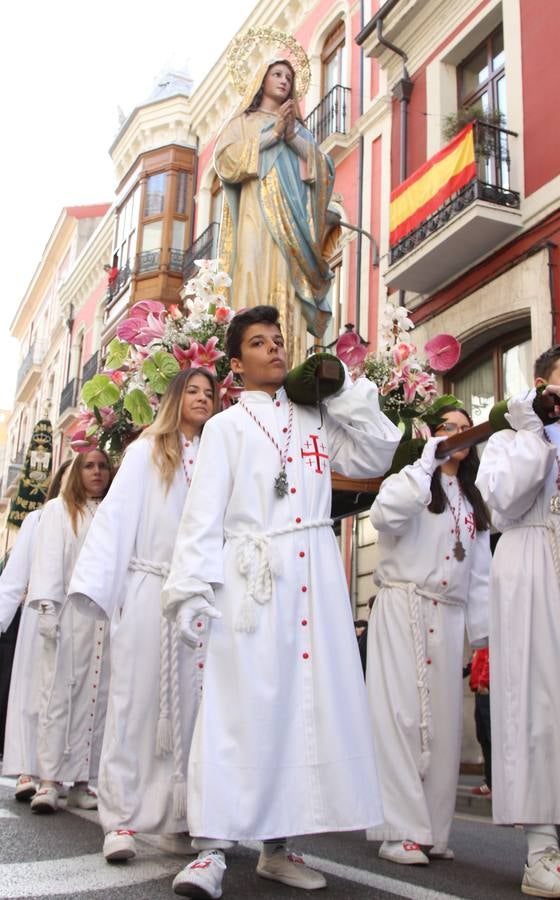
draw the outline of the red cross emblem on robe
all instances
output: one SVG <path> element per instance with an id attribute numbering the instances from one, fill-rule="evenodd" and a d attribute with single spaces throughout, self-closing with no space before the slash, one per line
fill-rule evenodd
<path id="1" fill-rule="evenodd" d="M 317 435 L 311 433 L 301 449 L 301 453 L 302 459 L 306 462 L 307 466 L 317 474 L 322 475 L 325 470 L 326 465 L 325 461 L 329 459 L 326 446 Z"/>
<path id="2" fill-rule="evenodd" d="M 464 521 L 468 531 L 469 536 L 473 541 L 476 535 L 476 525 L 475 521 L 474 512 L 470 512 L 467 516 L 466 514 Z"/>

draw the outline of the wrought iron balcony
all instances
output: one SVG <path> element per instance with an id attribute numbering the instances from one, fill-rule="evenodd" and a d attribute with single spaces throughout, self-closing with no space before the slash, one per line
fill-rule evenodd
<path id="1" fill-rule="evenodd" d="M 183 264 L 184 251 L 172 248 L 169 248 L 169 261 L 168 265 L 169 271 L 182 273 Z"/>
<path id="2" fill-rule="evenodd" d="M 137 273 L 140 274 L 149 271 L 157 270 L 160 268 L 161 258 L 161 249 L 145 251 L 138 254 L 137 259 Z"/>
<path id="3" fill-rule="evenodd" d="M 87 360 L 82 369 L 82 376 L 81 380 L 83 384 L 92 378 L 97 373 L 99 364 L 99 351 L 97 351 Z"/>
<path id="4" fill-rule="evenodd" d="M 389 268 L 385 279 L 387 286 L 423 293 L 430 292 L 488 253 L 521 228 L 520 193 L 510 188 L 510 139 L 517 137 L 515 133 L 504 128 L 478 120 L 473 129 L 475 164 L 473 168 L 474 177 L 454 191 L 453 181 L 441 187 L 443 198 L 433 211 L 389 248 Z M 424 177 L 431 165 L 430 159 L 418 173 Z M 405 185 L 414 180 L 415 172 Z"/>
<path id="5" fill-rule="evenodd" d="M 61 393 L 59 411 L 59 416 L 69 409 L 77 406 L 80 384 L 79 378 L 74 378 L 66 384 Z"/>
<path id="6" fill-rule="evenodd" d="M 107 293 L 107 300 L 109 302 L 121 292 L 125 288 L 129 281 L 132 273 L 128 259 L 126 263 L 122 268 L 119 268 L 117 276 L 113 281 L 109 283 Z"/>
<path id="7" fill-rule="evenodd" d="M 350 100 L 350 89 L 337 84 L 329 91 L 321 101 L 311 112 L 305 120 L 305 126 L 312 134 L 316 142 L 320 144 L 334 133 L 346 134 L 349 126 Z"/>
<path id="8" fill-rule="evenodd" d="M 185 252 L 184 254 L 182 271 L 184 280 L 187 281 L 195 275 L 197 268 L 195 265 L 195 260 L 200 259 L 211 259 L 215 258 L 218 252 L 219 226 L 218 222 L 212 222 L 199 236 Z"/>
<path id="9" fill-rule="evenodd" d="M 44 354 L 44 350 L 42 344 L 35 342 L 30 348 L 19 368 L 16 381 L 16 393 L 23 383 L 27 376 L 34 366 L 38 367 L 42 361 Z"/>

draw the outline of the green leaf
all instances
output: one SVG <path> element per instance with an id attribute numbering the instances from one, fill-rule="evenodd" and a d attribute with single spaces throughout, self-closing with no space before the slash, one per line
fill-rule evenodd
<path id="1" fill-rule="evenodd" d="M 105 363 L 105 367 L 112 370 L 120 368 L 128 357 L 130 349 L 130 345 L 125 342 L 121 342 L 117 337 L 110 342 L 108 349 L 108 355 Z"/>
<path id="2" fill-rule="evenodd" d="M 81 393 L 81 398 L 88 408 L 111 406 L 119 399 L 120 393 L 119 389 L 111 380 L 108 376 L 98 374 L 84 384 Z"/>
<path id="3" fill-rule="evenodd" d="M 154 391 L 160 395 L 164 393 L 173 377 L 180 371 L 179 364 L 173 355 L 165 351 L 158 351 L 145 360 L 142 366 L 142 371 Z"/>
<path id="4" fill-rule="evenodd" d="M 124 407 L 130 414 L 134 423 L 138 425 L 147 425 L 151 423 L 153 419 L 153 410 L 146 396 L 141 389 L 137 388 L 129 392 L 124 399 Z"/>

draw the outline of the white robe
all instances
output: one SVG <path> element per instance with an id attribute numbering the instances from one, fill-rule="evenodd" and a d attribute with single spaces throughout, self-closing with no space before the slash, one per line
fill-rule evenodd
<path id="1" fill-rule="evenodd" d="M 554 526 L 560 518 L 549 511 L 550 497 L 558 492 L 557 446 L 560 442 L 560 425 L 546 426 L 553 444 L 528 431 L 501 431 L 491 437 L 482 457 L 477 483 L 493 514 L 493 522 L 502 535 L 497 545 L 492 565 L 490 589 L 490 637 L 493 817 L 497 824 L 560 824 L 560 773 L 557 762 L 560 745 L 560 572 L 555 568 L 552 547 L 558 552 L 560 542 L 547 529 L 547 522 Z"/>
<path id="2" fill-rule="evenodd" d="M 35 610 L 26 606 L 22 609 L 13 664 L 7 712 L 2 771 L 4 775 L 37 774 L 36 743 L 40 685 L 40 656 L 42 641 L 37 629 L 38 616 Z M 6 631 L 16 611 L 25 598 L 28 587 L 37 528 L 42 510 L 38 509 L 28 514 L 22 524 L 5 568 L 0 578 L 0 631 Z"/>
<path id="3" fill-rule="evenodd" d="M 370 840 L 411 840 L 445 850 L 454 812 L 459 769 L 463 712 L 462 664 L 465 622 L 472 642 L 488 636 L 488 579 L 491 560 L 488 531 L 476 532 L 472 508 L 463 496 L 459 519 L 461 539 L 467 557 L 459 562 L 452 553 L 456 541 L 454 516 L 448 507 L 439 515 L 426 509 L 431 499 L 431 477 L 416 463 L 384 481 L 369 517 L 380 533 L 379 546 L 381 557 L 375 577 L 380 588 L 372 609 L 368 631 L 367 681 L 385 820 L 383 825 L 367 832 Z M 453 507 L 458 510 L 458 479 L 442 474 L 442 485 Z M 421 720 L 429 726 L 421 738 Z"/>
<path id="4" fill-rule="evenodd" d="M 381 812 L 367 703 L 344 571 L 334 533 L 328 522 L 331 505 L 330 469 L 360 477 L 383 473 L 388 467 L 401 434 L 379 410 L 376 387 L 370 382 L 362 381 L 327 401 L 323 428 L 316 408 L 293 405 L 293 434 L 286 463 L 289 490 L 287 496 L 278 499 L 272 487 L 280 469 L 280 453 L 239 404 L 209 421 L 204 430 L 194 479 L 180 526 L 171 572 L 163 594 L 166 613 L 174 617 L 178 603 L 202 593 L 223 615 L 212 621 L 208 641 L 203 697 L 193 736 L 188 773 L 188 819 L 191 835 L 235 840 L 263 839 L 324 831 L 362 829 L 381 820 Z M 274 400 L 264 392 L 245 392 L 242 399 L 283 447 L 288 427 L 288 402 L 283 388 Z M 246 597 L 248 583 L 238 566 L 248 566 L 256 600 Z"/>
<path id="5" fill-rule="evenodd" d="M 202 638 L 195 651 L 185 646 L 161 612 L 161 591 L 171 558 L 188 487 L 183 465 L 176 473 L 169 490 L 165 489 L 152 457 L 153 441 L 141 437 L 129 447 L 109 492 L 100 507 L 74 571 L 69 596 L 83 610 L 90 599 L 111 618 L 111 677 L 106 728 L 98 782 L 99 814 L 104 831 L 130 829 L 146 833 L 186 831 L 185 814 L 175 815 L 173 802 L 174 788 L 184 793 L 188 752 L 202 685 L 204 645 Z M 167 751 L 158 753 L 155 742 L 161 713 L 174 734 Z M 185 463 L 189 473 L 198 448 L 198 438 L 185 449 Z M 162 627 L 165 652 L 161 655 Z"/>
<path id="6" fill-rule="evenodd" d="M 41 779 L 57 781 L 86 781 L 97 776 L 105 718 L 109 675 L 108 656 L 109 634 L 105 622 L 81 614 L 67 599 L 69 581 L 79 552 L 93 518 L 95 507 L 92 503 L 78 519 L 77 536 L 74 532 L 63 498 L 59 497 L 48 502 L 43 508 L 36 541 L 27 602 L 37 609 L 42 601 L 52 601 L 58 614 L 59 632 L 57 639 L 43 639 L 41 662 L 41 689 L 37 744 L 38 773 Z"/>

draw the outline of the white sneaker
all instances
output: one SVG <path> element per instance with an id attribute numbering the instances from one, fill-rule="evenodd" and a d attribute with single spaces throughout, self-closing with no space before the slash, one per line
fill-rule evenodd
<path id="1" fill-rule="evenodd" d="M 265 848 L 262 848 L 256 870 L 260 877 L 279 882 L 289 886 L 306 890 L 313 890 L 325 888 L 327 884 L 326 880 L 322 874 L 308 867 L 300 854 L 293 852 L 287 852 L 283 845 L 273 851 L 266 852 Z"/>
<path id="2" fill-rule="evenodd" d="M 175 877 L 172 887 L 176 894 L 200 900 L 215 900 L 222 896 L 222 879 L 227 866 L 222 851 L 209 851 L 202 854 L 187 866 Z"/>
<path id="3" fill-rule="evenodd" d="M 108 832 L 105 836 L 103 846 L 103 853 L 104 857 L 108 862 L 119 861 L 130 859 L 136 857 L 135 832 L 130 830 L 120 829 Z"/>
<path id="4" fill-rule="evenodd" d="M 37 791 L 30 804 L 30 808 L 34 813 L 47 814 L 56 812 L 58 807 L 58 790 L 54 787 L 40 787 Z"/>
<path id="5" fill-rule="evenodd" d="M 186 832 L 180 833 L 166 833 L 159 836 L 159 847 L 162 852 L 169 854 L 183 856 L 198 856 L 198 851 L 192 847 L 191 836 Z"/>
<path id="6" fill-rule="evenodd" d="M 72 807 L 76 807 L 85 810 L 97 810 L 97 795 L 88 787 L 79 787 L 75 785 L 68 790 L 67 797 L 67 806 Z"/>
<path id="7" fill-rule="evenodd" d="M 31 800 L 37 791 L 37 786 L 32 777 L 28 775 L 20 775 L 17 780 L 15 790 L 15 799 L 21 802 L 25 802 Z"/>
<path id="8" fill-rule="evenodd" d="M 396 863 L 407 865 L 429 865 L 429 859 L 423 852 L 417 843 L 409 840 L 401 841 L 385 841 L 382 843 L 378 853 L 379 857 Z"/>
<path id="9" fill-rule="evenodd" d="M 521 892 L 530 896 L 551 898 L 560 897 L 560 851 L 555 848 L 549 848 L 541 858 L 532 866 L 525 865 L 521 888 Z"/>

